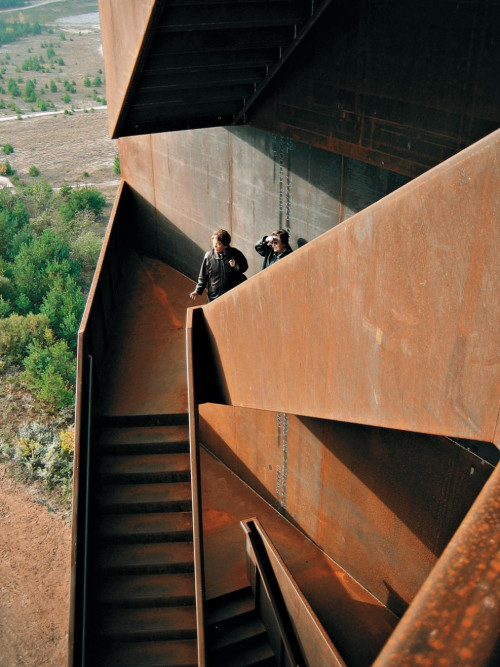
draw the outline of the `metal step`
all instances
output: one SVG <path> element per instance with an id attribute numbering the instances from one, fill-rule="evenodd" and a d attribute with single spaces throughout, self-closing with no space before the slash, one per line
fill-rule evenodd
<path id="1" fill-rule="evenodd" d="M 102 616 L 98 625 L 100 635 L 111 641 L 155 641 L 171 639 L 183 639 L 196 637 L 196 611 L 194 606 L 182 606 L 178 607 L 166 607 L 131 609 L 117 609 L 107 610 L 106 614 Z"/>
<path id="2" fill-rule="evenodd" d="M 103 485 L 100 490 L 99 497 L 100 507 L 103 512 L 149 512 L 189 511 L 191 507 L 191 487 L 189 482 L 172 482 L 168 483 L 116 485 Z"/>
<path id="3" fill-rule="evenodd" d="M 99 533 L 103 541 L 107 543 L 134 543 L 180 541 L 192 541 L 193 537 L 192 530 L 192 516 L 190 511 L 182 512 L 155 513 L 124 515 L 104 515 L 101 520 Z"/>
<path id="4" fill-rule="evenodd" d="M 153 642 L 129 642 L 116 645 L 112 644 L 102 644 L 97 651 L 98 657 L 94 664 L 109 667 L 193 667 L 198 664 L 197 653 L 197 643 L 195 639 L 178 640 Z"/>
<path id="5" fill-rule="evenodd" d="M 99 550 L 99 566 L 100 570 L 109 574 L 123 574 L 189 572 L 193 572 L 193 542 L 184 542 L 170 542 L 146 544 L 106 545 Z"/>
<path id="6" fill-rule="evenodd" d="M 174 574 L 158 574 L 127 576 L 118 576 L 102 577 L 98 592 L 98 601 L 101 607 L 142 607 L 194 605 L 194 574 L 176 573 Z"/>
<path id="7" fill-rule="evenodd" d="M 241 622 L 241 617 L 251 615 L 255 609 L 255 602 L 251 588 L 247 587 L 213 599 L 208 601 L 206 605 L 206 618 L 207 626 L 212 627 L 222 624 L 237 623 Z"/>
<path id="8" fill-rule="evenodd" d="M 101 456 L 99 467 L 99 473 L 103 481 L 112 483 L 153 482 L 189 481 L 190 477 L 190 462 L 188 453 L 171 453 L 167 454 L 143 454 L 111 456 Z"/>
<path id="9" fill-rule="evenodd" d="M 189 435 L 187 426 L 180 425 L 164 426 L 107 427 L 101 430 L 98 441 L 100 450 L 107 454 L 130 454 L 134 453 L 143 454 L 161 452 L 177 453 L 178 452 L 189 452 Z"/>

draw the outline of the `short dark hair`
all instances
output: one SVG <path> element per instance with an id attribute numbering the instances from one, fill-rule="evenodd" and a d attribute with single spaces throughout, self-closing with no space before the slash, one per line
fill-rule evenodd
<path id="1" fill-rule="evenodd" d="M 213 233 L 211 237 L 211 239 L 215 239 L 225 246 L 229 246 L 231 242 L 231 236 L 228 231 L 227 231 L 223 229 L 219 229 Z"/>
<path id="2" fill-rule="evenodd" d="M 289 236 L 288 232 L 282 229 L 281 229 L 274 231 L 271 236 L 278 236 L 281 242 L 285 246 L 289 244 Z"/>

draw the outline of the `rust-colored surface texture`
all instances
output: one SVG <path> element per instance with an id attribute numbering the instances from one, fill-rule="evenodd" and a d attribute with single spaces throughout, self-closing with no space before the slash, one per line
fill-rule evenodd
<path id="1" fill-rule="evenodd" d="M 101 24 L 103 52 L 105 62 L 106 92 L 108 111 L 108 124 L 110 136 L 113 136 L 115 128 L 143 42 L 151 12 L 157 0 L 135 0 L 131 2 L 123 2 L 123 0 L 99 0 L 98 4 Z"/>
<path id="2" fill-rule="evenodd" d="M 403 618 L 375 663 L 376 667 L 408 665 L 419 665 L 430 667 L 438 664 L 443 666 L 468 665 L 494 665 L 499 658 L 500 626 L 500 561 L 499 542 L 500 520 L 500 469 L 497 468 L 431 574 L 423 586 L 411 607 Z"/>
<path id="3" fill-rule="evenodd" d="M 500 267 L 498 262 L 500 193 L 500 132 L 496 132 L 346 221 L 206 307 L 205 314 L 221 395 L 213 397 L 213 402 L 326 418 L 498 443 L 497 423 L 500 393 L 500 369 L 498 354 Z M 207 400 L 215 393 L 213 381 L 206 389 Z"/>

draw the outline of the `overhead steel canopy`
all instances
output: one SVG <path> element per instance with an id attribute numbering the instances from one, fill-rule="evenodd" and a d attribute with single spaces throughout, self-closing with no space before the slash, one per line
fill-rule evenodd
<path id="1" fill-rule="evenodd" d="M 268 0 L 253 2 L 238 0 L 157 0 L 152 9 L 128 87 L 125 93 L 113 132 L 113 138 L 141 134 L 245 123 L 247 111 L 327 7 L 331 0 Z"/>

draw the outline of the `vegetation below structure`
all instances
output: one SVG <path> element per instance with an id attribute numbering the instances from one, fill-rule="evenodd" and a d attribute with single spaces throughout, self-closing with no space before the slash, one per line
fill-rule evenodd
<path id="1" fill-rule="evenodd" d="M 15 434 L 6 422 L 0 428 L 0 453 L 18 463 L 29 477 L 40 479 L 48 488 L 57 487 L 64 493 L 70 494 L 72 455 L 72 436 L 68 436 L 74 400 L 76 334 L 83 310 L 85 297 L 101 246 L 101 238 L 95 231 L 97 218 L 104 208 L 105 198 L 96 188 L 73 188 L 66 186 L 56 193 L 46 181 L 41 180 L 29 185 L 19 184 L 16 195 L 5 188 L 0 191 L 0 378 L 8 396 L 18 395 L 25 401 L 32 402 L 51 425 L 29 422 L 18 424 Z"/>

